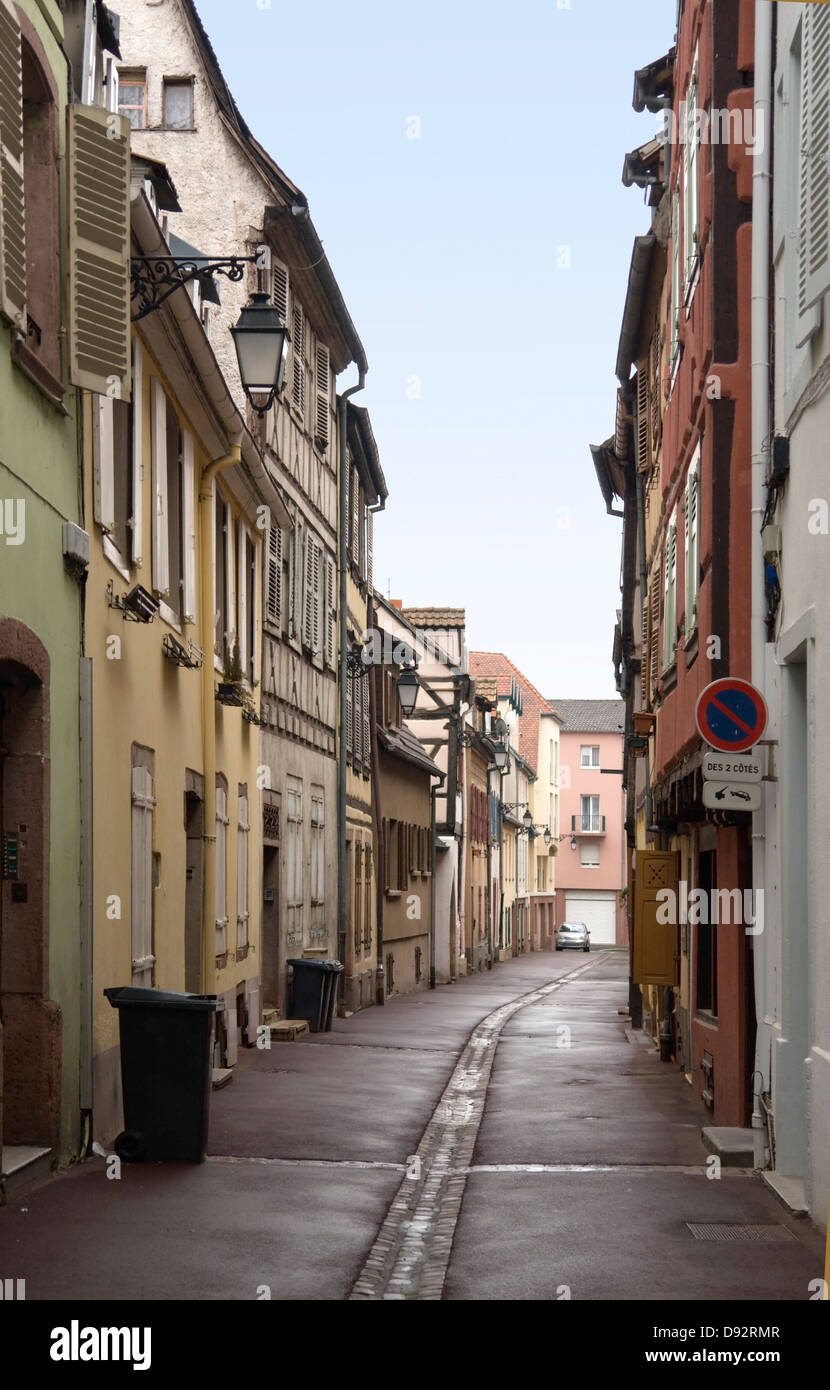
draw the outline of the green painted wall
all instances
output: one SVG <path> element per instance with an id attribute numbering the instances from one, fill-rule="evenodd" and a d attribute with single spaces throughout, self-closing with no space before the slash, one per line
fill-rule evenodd
<path id="1" fill-rule="evenodd" d="M 65 571 L 62 556 L 62 523 L 65 518 L 81 524 L 77 408 L 74 388 L 66 392 L 63 411 L 56 408 L 10 357 L 12 329 L 0 319 L 0 503 L 7 498 L 25 500 L 25 541 L 13 547 L 0 535 L 0 615 L 18 619 L 35 633 L 49 653 L 51 663 L 50 968 L 49 997 L 60 1006 L 63 1016 L 63 1044 L 60 1159 L 65 1162 L 78 1155 L 80 1141 L 79 1070 L 80 969 L 79 814 L 79 660 L 81 649 L 81 602 L 79 585 Z M 60 30 L 61 16 L 56 4 L 24 0 L 21 6 L 40 38 L 64 104 L 67 87 L 67 66 L 44 11 Z M 65 106 L 59 113 L 62 197 L 61 218 L 63 282 L 66 286 Z"/>

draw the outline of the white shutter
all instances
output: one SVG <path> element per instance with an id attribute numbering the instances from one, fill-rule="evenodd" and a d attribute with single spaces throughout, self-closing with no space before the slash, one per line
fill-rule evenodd
<path id="1" fill-rule="evenodd" d="M 279 630 L 281 625 L 282 593 L 283 537 L 282 529 L 274 524 L 269 530 L 266 568 L 265 615 L 267 620 Z"/>
<path id="2" fill-rule="evenodd" d="M 94 416 L 93 440 L 94 448 L 94 518 L 106 534 L 115 530 L 114 449 L 114 409 L 112 400 L 104 396 L 91 397 Z"/>
<path id="3" fill-rule="evenodd" d="M 215 950 L 217 956 L 225 954 L 227 946 L 227 793 L 221 784 L 215 788 L 215 830 L 216 834 L 215 883 Z"/>
<path id="4" fill-rule="evenodd" d="M 667 530 L 666 543 L 666 553 L 663 664 L 667 668 L 674 659 L 676 648 L 676 579 L 677 535 L 676 520 L 673 519 Z"/>
<path id="5" fill-rule="evenodd" d="M 676 366 L 679 349 L 679 337 L 681 282 L 681 261 L 679 199 L 675 193 L 672 206 L 672 228 L 671 232 L 672 250 L 671 297 L 670 316 L 670 371 L 673 373 Z"/>
<path id="6" fill-rule="evenodd" d="M 25 333 L 27 325 L 26 292 L 26 259 L 23 140 L 21 31 L 15 11 L 9 0 L 0 0 L 0 312 Z"/>
<path id="7" fill-rule="evenodd" d="M 684 151 L 684 257 L 683 278 L 684 288 L 690 283 L 695 265 L 698 245 L 698 150 L 699 132 L 697 114 L 698 105 L 697 62 L 695 58 L 695 67 L 688 87 L 686 117 L 686 139 Z"/>
<path id="8" fill-rule="evenodd" d="M 293 317 L 292 337 L 293 359 L 292 402 L 300 414 L 304 417 L 305 411 L 305 395 L 306 385 L 305 362 L 305 320 L 303 312 L 299 306 L 295 306 Z"/>
<path id="9" fill-rule="evenodd" d="M 135 766 L 132 771 L 131 802 L 131 934 L 132 984 L 142 986 L 151 986 L 155 957 L 153 953 L 152 924 L 153 811 L 156 804 L 153 794 L 153 782 L 149 769 Z"/>
<path id="10" fill-rule="evenodd" d="M 237 523 L 237 586 L 239 659 L 243 677 L 247 678 L 249 674 L 248 667 L 249 652 L 248 647 L 247 579 L 246 528 L 241 519 Z"/>
<path id="11" fill-rule="evenodd" d="M 347 757 L 352 757 L 355 752 L 354 723 L 354 708 L 355 700 L 354 689 L 356 682 L 346 674 L 344 678 L 346 683 L 346 723 L 345 736 Z"/>
<path id="12" fill-rule="evenodd" d="M 371 595 L 373 591 L 373 535 L 374 515 L 370 509 L 367 509 L 366 516 L 366 578 L 369 594 Z"/>
<path id="13" fill-rule="evenodd" d="M 360 482 L 358 469 L 353 466 L 352 473 L 351 504 L 351 540 L 352 562 L 356 568 L 360 571 Z"/>
<path id="14" fill-rule="evenodd" d="M 329 349 L 319 344 L 316 351 L 315 370 L 316 409 L 315 420 L 315 441 L 324 448 L 328 446 L 330 435 L 330 364 Z"/>
<path id="15" fill-rule="evenodd" d="M 372 676 L 368 676 L 360 680 L 362 696 L 363 749 L 363 760 L 367 770 L 371 764 L 371 730 L 370 707 L 370 697 L 369 682 Z"/>
<path id="16" fill-rule="evenodd" d="M 127 118 L 94 106 L 70 105 L 68 111 L 69 155 L 69 248 L 70 274 L 69 319 L 71 384 L 126 400 L 130 399 L 130 126 Z"/>
<path id="17" fill-rule="evenodd" d="M 132 516 L 130 521 L 131 531 L 131 555 L 134 566 L 143 565 L 143 480 L 144 475 L 143 462 L 143 346 L 141 340 L 137 337 L 133 341 L 132 448 Z"/>
<path id="18" fill-rule="evenodd" d="M 284 324 L 288 325 L 289 311 L 289 279 L 287 267 L 272 258 L 271 289 L 271 301 L 277 309 Z"/>
<path id="19" fill-rule="evenodd" d="M 830 171 L 827 166 L 830 155 L 830 9 L 811 5 L 804 8 L 803 25 L 801 156 L 799 293 L 799 315 L 805 314 L 830 288 Z"/>
<path id="20" fill-rule="evenodd" d="M 327 555 L 325 559 L 325 664 L 331 669 L 335 669 L 337 646 L 336 564 L 332 557 Z"/>
<path id="21" fill-rule="evenodd" d="M 246 796 L 240 796 L 238 807 L 237 874 L 237 947 L 241 948 L 248 944 L 248 924 L 249 920 L 248 901 L 248 802 Z"/>
<path id="22" fill-rule="evenodd" d="M 187 430 L 182 430 L 182 494 L 183 558 L 183 621 L 195 624 L 196 612 L 196 526 L 194 490 L 195 486 L 195 456 L 193 435 Z"/>
<path id="23" fill-rule="evenodd" d="M 233 658 L 235 645 L 237 641 L 235 594 L 235 577 L 233 559 L 233 520 L 230 505 L 225 503 L 225 564 L 226 586 L 227 642 L 229 659 Z"/>
<path id="24" fill-rule="evenodd" d="M 324 555 L 321 543 L 313 537 L 313 560 L 312 573 L 313 591 L 312 614 L 312 650 L 315 660 L 322 665 L 324 637 L 323 634 L 323 584 L 324 580 L 323 571 Z"/>
<path id="25" fill-rule="evenodd" d="M 151 379 L 151 389 L 153 504 L 152 565 L 152 581 L 154 593 L 165 598 L 169 595 L 168 499 L 167 488 L 167 399 L 162 384 L 155 378 Z"/>
<path id="26" fill-rule="evenodd" d="M 691 466 L 687 479 L 685 505 L 686 563 L 685 630 L 687 634 L 691 633 L 697 625 L 698 607 L 699 571 L 699 464 L 697 457 Z"/>
<path id="27" fill-rule="evenodd" d="M 251 606 L 250 639 L 254 647 L 249 654 L 250 677 L 253 685 L 258 684 L 260 677 L 260 645 L 261 641 L 260 624 L 260 585 L 261 581 L 260 566 L 264 548 L 259 546 L 254 538 L 249 536 L 251 542 L 250 547 L 249 584 L 249 602 Z"/>
<path id="28" fill-rule="evenodd" d="M 291 636 L 296 642 L 301 642 L 303 633 L 304 567 L 303 526 L 299 514 L 295 515 L 291 578 Z"/>

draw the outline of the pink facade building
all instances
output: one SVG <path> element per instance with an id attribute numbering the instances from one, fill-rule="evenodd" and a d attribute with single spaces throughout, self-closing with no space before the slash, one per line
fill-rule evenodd
<path id="1" fill-rule="evenodd" d="M 550 703 L 564 722 L 560 730 L 560 841 L 555 873 L 557 926 L 564 921 L 584 922 L 590 929 L 592 946 L 628 943 L 626 902 L 621 893 L 626 881 L 623 778 L 625 704 L 620 700 L 586 700 L 552 699 Z"/>

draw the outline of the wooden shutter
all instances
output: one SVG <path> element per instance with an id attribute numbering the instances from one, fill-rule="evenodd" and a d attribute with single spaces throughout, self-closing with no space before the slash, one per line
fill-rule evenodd
<path id="1" fill-rule="evenodd" d="M 304 564 L 302 641 L 307 648 L 311 649 L 313 645 L 313 613 L 314 591 L 314 538 L 311 532 L 307 529 L 305 535 Z"/>
<path id="2" fill-rule="evenodd" d="M 800 146 L 802 160 L 799 219 L 801 235 L 800 243 L 798 312 L 803 316 L 830 288 L 830 171 L 827 166 L 830 155 L 830 10 L 812 5 L 805 8 L 803 16 L 802 103 Z"/>
<path id="3" fill-rule="evenodd" d="M 373 891 L 374 881 L 373 846 L 367 842 L 364 847 L 364 891 L 365 895 L 363 919 L 364 946 L 367 951 L 371 948 L 372 938 L 372 909 L 374 895 Z"/>
<path id="4" fill-rule="evenodd" d="M 699 465 L 696 461 L 692 466 L 687 477 L 685 503 L 686 572 L 685 615 L 685 630 L 687 634 L 692 632 L 697 625 L 699 582 Z"/>
<path id="5" fill-rule="evenodd" d="M 69 229 L 70 291 L 69 296 L 70 368 L 72 384 L 92 391 L 130 400 L 130 124 L 126 117 L 96 107 L 76 105 L 68 107 Z"/>
<path id="6" fill-rule="evenodd" d="M 153 779 L 148 768 L 140 766 L 132 769 L 131 799 L 132 803 L 131 838 L 131 932 L 132 984 L 152 986 L 152 975 L 155 958 L 153 953 L 152 920 L 153 813 L 156 802 L 153 796 Z"/>
<path id="7" fill-rule="evenodd" d="M 25 334 L 27 326 L 26 293 L 26 253 L 24 188 L 21 31 L 11 0 L 0 0 L 0 312 Z"/>
<path id="8" fill-rule="evenodd" d="M 291 576 L 291 621 L 290 636 L 297 642 L 302 641 L 303 622 L 304 568 L 303 526 L 299 513 L 295 516 Z"/>
<path id="9" fill-rule="evenodd" d="M 636 429 L 636 464 L 638 471 L 647 472 L 650 464 L 649 397 L 649 374 L 646 364 L 637 368 L 636 379 L 636 406 L 637 410 Z"/>
<path id="10" fill-rule="evenodd" d="M 315 438 L 317 443 L 324 448 L 328 446 L 330 437 L 330 369 L 329 348 L 318 344 L 315 359 L 315 395 L 316 401 L 315 424 Z"/>
<path id="11" fill-rule="evenodd" d="M 114 478 L 115 458 L 113 401 L 105 397 L 93 397 L 93 470 L 94 492 L 94 518 L 106 534 L 116 531 L 115 512 L 115 483 Z"/>
<path id="12" fill-rule="evenodd" d="M 346 729 L 345 733 L 347 757 L 351 758 L 354 754 L 354 691 L 355 681 L 345 675 L 346 687 Z"/>
<path id="13" fill-rule="evenodd" d="M 143 450 L 144 446 L 143 413 L 143 344 L 137 336 L 133 342 L 133 398 L 132 421 L 133 434 L 132 449 L 132 516 L 130 520 L 131 534 L 131 557 L 134 565 L 140 567 L 143 563 L 143 485 L 144 467 Z"/>
<path id="14" fill-rule="evenodd" d="M 156 594 L 165 597 L 169 595 L 169 566 L 167 494 L 167 398 L 161 383 L 154 377 L 151 382 L 153 514 L 152 557 L 153 587 Z"/>
<path id="15" fill-rule="evenodd" d="M 652 703 L 656 693 L 656 686 L 659 674 L 659 650 L 661 587 L 661 560 L 659 556 L 653 569 L 649 589 L 649 624 L 648 685 L 649 698 Z"/>
<path id="16" fill-rule="evenodd" d="M 354 947 L 356 953 L 360 953 L 362 946 L 363 877 L 363 842 L 357 838 L 354 843 L 354 886 L 353 909 Z"/>
<path id="17" fill-rule="evenodd" d="M 304 418 L 305 412 L 305 390 L 306 386 L 305 363 L 305 320 L 303 312 L 299 306 L 295 306 L 293 317 L 292 339 L 293 357 L 292 404 Z"/>
<path id="18" fill-rule="evenodd" d="M 237 545 L 237 638 L 241 671 L 244 677 L 249 677 L 248 624 L 247 562 L 246 545 L 247 534 L 244 522 L 239 518 L 237 525 L 236 537 Z"/>
<path id="19" fill-rule="evenodd" d="M 331 669 L 335 669 L 337 646 L 337 624 L 336 581 L 336 565 L 334 559 L 326 554 L 325 561 L 325 616 L 324 620 L 325 656 L 325 664 Z"/>
<path id="20" fill-rule="evenodd" d="M 366 581 L 370 595 L 373 591 L 373 525 L 374 517 L 371 510 L 367 508 L 366 517 Z"/>
<path id="21" fill-rule="evenodd" d="M 288 325 L 289 311 L 289 278 L 287 268 L 277 261 L 272 260 L 271 285 L 271 299 L 273 304 L 277 309 L 284 324 Z"/>
<path id="22" fill-rule="evenodd" d="M 266 619 L 279 630 L 281 626 L 282 594 L 283 536 L 280 526 L 272 525 L 269 531 L 266 570 Z"/>
<path id="23" fill-rule="evenodd" d="M 370 696 L 369 683 L 371 676 L 361 679 L 363 738 L 364 764 L 367 772 L 371 765 L 371 739 Z"/>
<path id="24" fill-rule="evenodd" d="M 323 651 L 323 563 L 324 557 L 321 543 L 313 536 L 312 541 L 312 610 L 311 647 L 315 659 L 322 665 Z"/>
<path id="25" fill-rule="evenodd" d="M 182 430 L 182 514 L 183 544 L 182 548 L 183 568 L 182 585 L 183 607 L 182 617 L 185 622 L 194 623 L 196 616 L 196 527 L 195 504 L 195 449 L 193 435 L 187 430 Z"/>
<path id="26" fill-rule="evenodd" d="M 674 659 L 677 638 L 676 629 L 677 625 L 676 586 L 677 536 L 676 521 L 672 521 L 667 530 L 666 537 L 663 626 L 664 645 L 663 650 L 663 667 L 669 667 Z"/>
<path id="27" fill-rule="evenodd" d="M 248 944 L 248 924 L 249 920 L 248 899 L 249 895 L 248 870 L 248 803 L 246 794 L 239 797 L 238 808 L 237 861 L 237 947 L 242 948 Z"/>
<path id="28" fill-rule="evenodd" d="M 360 489 L 359 472 L 355 466 L 352 470 L 351 503 L 351 541 L 352 563 L 359 571 L 360 565 Z"/>

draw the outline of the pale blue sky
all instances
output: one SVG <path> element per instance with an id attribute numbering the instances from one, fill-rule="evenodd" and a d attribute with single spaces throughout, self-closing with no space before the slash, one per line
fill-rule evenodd
<path id="1" fill-rule="evenodd" d="M 357 399 L 370 410 L 391 498 L 376 527 L 376 586 L 407 604 L 466 607 L 470 648 L 503 650 L 547 695 L 601 697 L 614 695 L 611 650 L 620 575 L 620 522 L 606 515 L 588 449 L 613 433 L 616 351 L 633 238 L 650 225 L 642 192 L 621 186 L 622 155 L 652 136 L 657 118 L 632 110 L 633 71 L 663 54 L 673 41 L 676 0 L 574 0 L 564 9 L 554 0 L 425 0 L 409 5 L 380 0 L 290 5 L 281 0 L 196 0 L 227 80 L 251 129 L 309 199 L 312 215 L 369 358 L 367 390 Z M 420 139 L 406 138 L 414 116 L 420 121 Z"/>

